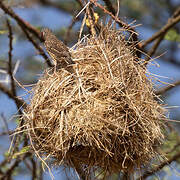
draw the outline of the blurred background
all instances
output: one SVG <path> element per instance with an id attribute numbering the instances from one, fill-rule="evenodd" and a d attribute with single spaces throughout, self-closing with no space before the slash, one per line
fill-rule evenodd
<path id="1" fill-rule="evenodd" d="M 176 82 L 176 86 L 170 88 L 160 94 L 161 98 L 168 110 L 168 115 L 170 119 L 169 126 L 169 133 L 166 138 L 166 142 L 162 147 L 162 151 L 168 152 L 167 158 L 172 159 L 180 150 L 180 86 L 180 65 L 180 23 L 177 22 L 165 33 L 153 56 L 155 60 L 148 64 L 148 71 L 159 79 L 155 81 L 155 88 L 157 91 Z M 7 71 L 9 55 L 9 30 L 7 26 L 7 18 L 12 29 L 13 39 L 12 44 L 13 48 L 12 53 L 12 68 L 16 86 L 16 92 L 17 96 L 22 98 L 28 103 L 29 92 L 33 84 L 37 82 L 43 71 L 47 66 L 44 59 L 39 52 L 29 40 L 18 23 L 11 15 L 7 15 L 1 5 L 0 10 L 0 85 L 7 89 L 11 89 L 11 79 Z M 76 15 L 80 12 L 86 2 L 78 0 L 33 0 L 29 1 L 25 0 L 1 0 L 6 7 L 10 7 L 14 13 L 33 26 L 35 29 L 40 30 L 44 27 L 50 28 L 57 36 L 71 48 L 77 42 L 82 21 L 84 17 L 83 11 L 75 20 Z M 180 7 L 180 0 L 174 0 L 120 0 L 118 4 L 117 0 L 105 1 L 97 1 L 109 10 L 107 2 L 111 2 L 112 8 L 117 12 L 119 3 L 119 17 L 125 22 L 134 26 L 138 34 L 139 41 L 147 40 L 155 33 L 167 24 L 169 18 L 172 17 L 177 8 Z M 8 150 L 11 144 L 12 136 L 9 136 L 19 124 L 19 120 L 18 109 L 14 101 L 3 91 L 1 86 L 0 91 L 0 174 L 4 172 L 10 168 L 14 161 L 6 163 Z M 43 172 L 40 162 L 34 157 L 33 161 L 26 159 L 19 162 L 17 167 L 13 171 L 13 175 L 11 179 L 19 180 L 24 179 L 33 179 L 33 162 L 39 167 L 39 179 L 52 179 L 47 171 Z M 178 156 L 166 166 L 146 178 L 148 179 L 180 179 L 180 158 Z M 70 173 L 71 169 L 64 171 L 64 167 L 52 169 L 55 179 L 77 179 L 76 175 L 72 172 Z M 108 15 L 98 8 L 93 8 L 99 17 L 99 21 L 103 20 Z M 144 51 L 149 52 L 154 44 L 155 40 L 144 47 Z M 44 49 L 42 43 L 32 32 L 32 36 L 38 45 Z M 109 179 L 117 179 L 121 176 L 115 175 Z M 88 28 L 86 27 L 82 33 L 88 34 Z M 141 56 L 145 59 L 145 54 Z"/>

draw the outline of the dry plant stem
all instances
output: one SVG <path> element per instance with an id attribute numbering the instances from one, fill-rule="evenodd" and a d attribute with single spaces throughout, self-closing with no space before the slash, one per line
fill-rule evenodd
<path id="1" fill-rule="evenodd" d="M 153 169 L 149 172 L 145 172 L 144 175 L 143 175 L 136 180 L 142 180 L 148 177 L 153 175 L 159 171 L 163 168 L 165 168 L 163 167 L 172 163 L 172 162 L 178 160 L 180 157 L 180 152 L 174 155 L 174 156 L 163 162 L 158 166 Z"/>
<path id="2" fill-rule="evenodd" d="M 161 36 L 162 35 L 164 34 L 171 28 L 180 21 L 180 6 L 175 12 L 172 18 L 170 18 L 165 26 L 161 28 L 161 30 L 156 33 L 150 38 L 142 43 L 141 46 L 143 48 L 150 43 Z"/>
<path id="3" fill-rule="evenodd" d="M 4 12 L 12 17 L 12 18 L 16 20 L 19 25 L 26 29 L 33 34 L 39 39 L 42 40 L 41 36 L 38 30 L 33 27 L 32 25 L 25 21 L 16 14 L 10 7 L 5 5 L 2 0 L 0 2 L 0 7 Z"/>
<path id="4" fill-rule="evenodd" d="M 157 95 L 161 95 L 165 93 L 175 87 L 180 85 L 180 80 L 177 81 L 171 85 L 169 85 L 160 89 L 155 92 L 156 94 Z"/>

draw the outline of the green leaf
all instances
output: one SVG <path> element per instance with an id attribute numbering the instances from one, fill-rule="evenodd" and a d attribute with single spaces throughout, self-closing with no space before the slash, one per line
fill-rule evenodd
<path id="1" fill-rule="evenodd" d="M 7 34 L 9 32 L 6 30 L 0 30 L 0 35 L 3 34 Z"/>
<path id="2" fill-rule="evenodd" d="M 14 154 L 12 158 L 14 159 L 23 154 L 27 153 L 29 151 L 30 147 L 31 146 L 27 146 L 25 147 L 24 147 L 18 152 Z"/>
<path id="3" fill-rule="evenodd" d="M 180 42 L 180 33 L 179 35 L 175 29 L 170 29 L 166 34 L 164 39 L 169 41 L 173 41 Z"/>
<path id="4" fill-rule="evenodd" d="M 8 151 L 4 153 L 4 155 L 6 158 L 10 156 L 10 153 Z"/>

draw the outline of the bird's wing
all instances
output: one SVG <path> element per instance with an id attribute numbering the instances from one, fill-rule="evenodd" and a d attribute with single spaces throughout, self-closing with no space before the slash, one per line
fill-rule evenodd
<path id="1" fill-rule="evenodd" d="M 47 52 L 55 55 L 56 57 L 57 55 L 57 58 L 65 57 L 69 58 L 71 56 L 69 52 L 70 51 L 66 51 L 62 48 L 57 49 L 59 48 L 52 46 L 46 46 L 46 48 Z"/>

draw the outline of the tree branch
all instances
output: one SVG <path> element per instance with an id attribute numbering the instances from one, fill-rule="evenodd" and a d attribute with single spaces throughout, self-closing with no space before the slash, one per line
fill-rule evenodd
<path id="1" fill-rule="evenodd" d="M 163 167 L 172 163 L 172 162 L 178 160 L 180 157 L 180 152 L 176 154 L 172 157 L 167 160 L 166 160 L 163 162 L 161 164 L 150 171 L 149 172 L 145 172 L 144 175 L 143 175 L 136 180 L 141 180 L 153 175 L 159 171 L 163 168 L 165 168 Z"/>
<path id="2" fill-rule="evenodd" d="M 109 11 L 112 12 L 113 15 L 117 14 L 116 13 L 114 8 L 110 0 L 103 0 L 105 3 Z"/>
<path id="3" fill-rule="evenodd" d="M 171 28 L 180 21 L 180 6 L 175 12 L 171 18 L 170 18 L 165 26 L 160 29 L 161 30 L 157 32 L 148 39 L 144 41 L 141 45 L 141 48 L 143 48 L 150 43 L 164 34 Z"/>
<path id="4" fill-rule="evenodd" d="M 129 44 L 133 46 L 134 47 L 135 47 L 137 57 L 140 57 L 141 55 L 141 47 L 139 46 L 138 39 L 138 35 L 134 28 L 124 22 L 119 18 L 113 14 L 114 13 L 108 11 L 105 7 L 98 3 L 97 4 L 97 0 L 89 0 L 97 7 L 98 7 L 104 11 L 104 13 L 110 15 L 108 16 L 112 16 L 110 17 L 115 20 L 117 24 L 119 24 L 120 27 L 122 27 L 128 31 L 131 35 L 131 41 L 133 42 L 129 43 Z"/>
<path id="5" fill-rule="evenodd" d="M 44 58 L 46 62 L 49 67 L 53 67 L 53 66 L 47 55 L 45 53 L 41 46 L 39 46 L 36 42 L 31 36 L 27 30 L 20 26 L 22 30 L 25 34 L 27 38 L 34 46 L 39 52 L 40 55 Z"/>
<path id="6" fill-rule="evenodd" d="M 21 28 L 22 30 L 25 34 L 27 38 L 34 46 L 39 52 L 41 56 L 45 59 L 46 62 L 49 67 L 53 67 L 52 66 L 51 62 L 48 57 L 43 50 L 29 34 L 28 31 L 34 35 L 42 42 L 43 42 L 43 40 L 39 31 L 37 30 L 31 25 L 27 22 L 25 21 L 16 14 L 11 8 L 7 6 L 1 1 L 0 2 L 0 6 L 5 13 L 9 15 L 13 18 L 14 18 Z"/>
<path id="7" fill-rule="evenodd" d="M 8 97 L 14 100 L 18 105 L 19 106 L 23 107 L 24 109 L 27 105 L 24 100 L 20 99 L 12 94 L 12 92 L 5 87 L 0 83 L 0 90 L 5 93 Z"/>
<path id="8" fill-rule="evenodd" d="M 8 54 L 9 58 L 8 63 L 8 72 L 11 79 L 11 90 L 13 95 L 16 96 L 16 91 L 15 84 L 13 76 L 12 60 L 12 56 L 13 44 L 12 46 L 13 41 L 13 37 L 12 28 L 10 24 L 8 18 L 7 21 L 7 25 L 9 32 L 9 36 L 8 34 L 9 40 L 9 50 Z"/>
<path id="9" fill-rule="evenodd" d="M 175 82 L 171 85 L 171 84 L 165 87 L 163 87 L 155 92 L 156 95 L 161 95 L 165 93 L 175 87 L 179 85 L 180 85 L 180 80 L 179 80 Z"/>
<path id="10" fill-rule="evenodd" d="M 5 5 L 2 0 L 0 0 L 0 7 L 3 11 L 14 19 L 15 19 L 17 23 L 21 26 L 26 29 L 33 34 L 39 39 L 42 41 L 44 40 L 42 38 L 39 31 L 32 26 L 32 25 L 25 21 L 16 14 L 11 8 L 11 7 Z"/>

